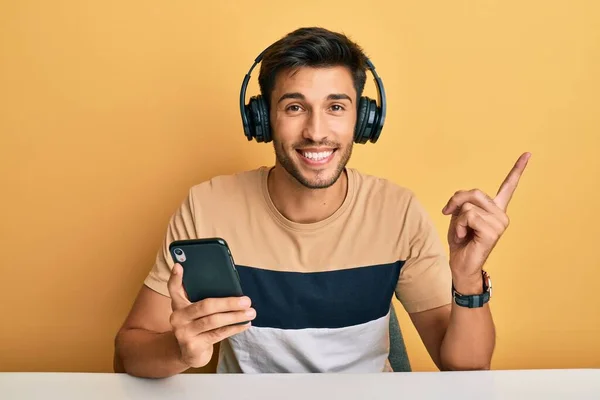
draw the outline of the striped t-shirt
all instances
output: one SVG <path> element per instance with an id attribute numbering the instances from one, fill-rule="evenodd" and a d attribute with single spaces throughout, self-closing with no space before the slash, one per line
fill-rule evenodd
<path id="1" fill-rule="evenodd" d="M 451 275 L 446 255 L 432 222 L 412 192 L 387 180 L 364 174 L 347 167 L 348 189 L 344 203 L 327 219 L 314 223 L 297 223 L 284 218 L 271 201 L 267 188 L 268 166 L 257 169 L 214 178 L 192 187 L 187 197 L 171 218 L 155 263 L 145 281 L 146 286 L 168 297 L 167 283 L 173 263 L 168 251 L 169 244 L 175 240 L 214 237 L 221 237 L 228 243 L 238 271 L 243 291 L 251 300 L 257 314 L 248 330 L 224 340 L 220 345 L 217 372 L 379 372 L 388 370 L 390 302 L 395 294 L 409 314 L 451 303 Z"/>

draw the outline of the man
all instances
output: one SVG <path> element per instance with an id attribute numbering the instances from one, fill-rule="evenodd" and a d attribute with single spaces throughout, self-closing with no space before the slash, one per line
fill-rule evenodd
<path id="1" fill-rule="evenodd" d="M 448 258 L 429 218 L 411 190 L 346 167 L 353 147 L 358 105 L 365 82 L 366 57 L 358 46 L 343 35 L 319 28 L 303 28 L 292 32 L 271 46 L 263 55 L 259 79 L 262 96 L 268 107 L 268 121 L 276 156 L 275 165 L 228 176 L 220 176 L 195 186 L 170 220 L 165 239 L 153 267 L 115 341 L 118 370 L 142 377 L 168 377 L 194 367 L 204 367 L 212 358 L 214 345 L 220 342 L 217 372 L 370 372 L 387 370 L 389 305 L 395 294 L 409 314 L 435 364 L 442 370 L 489 369 L 495 342 L 495 331 L 489 307 L 489 280 L 482 266 L 509 222 L 505 211 L 529 157 L 528 152 L 521 156 L 493 199 L 478 190 L 456 192 L 442 211 L 451 217 L 448 235 L 450 254 Z M 167 247 L 173 240 L 220 236 L 228 242 L 238 269 L 245 297 L 208 299 L 191 304 L 182 287 L 182 267 L 171 260 Z M 250 320 L 246 325 L 234 324 Z"/>

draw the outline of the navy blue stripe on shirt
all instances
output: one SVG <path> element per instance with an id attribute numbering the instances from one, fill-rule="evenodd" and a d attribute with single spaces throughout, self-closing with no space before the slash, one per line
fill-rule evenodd
<path id="1" fill-rule="evenodd" d="M 244 294 L 251 298 L 253 306 L 256 310 L 257 316 L 252 322 L 253 326 L 287 329 L 322 328 L 339 328 L 361 324 L 383 317 L 388 313 L 390 305 L 404 260 L 393 263 L 322 272 L 306 273 L 268 270 L 245 266 L 236 266 Z"/>

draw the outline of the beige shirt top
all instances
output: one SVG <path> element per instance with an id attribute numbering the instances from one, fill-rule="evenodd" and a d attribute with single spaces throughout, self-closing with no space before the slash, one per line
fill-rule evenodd
<path id="1" fill-rule="evenodd" d="M 163 244 L 144 283 L 152 289 L 168 297 L 167 283 L 173 263 L 167 247 L 174 240 L 214 237 L 221 237 L 229 244 L 244 291 L 252 300 L 257 313 L 251 329 L 226 341 L 221 347 L 219 372 L 380 371 L 384 369 L 389 344 L 387 333 L 390 300 L 394 293 L 408 313 L 419 312 L 451 303 L 451 273 L 444 249 L 431 220 L 412 192 L 387 180 L 364 174 L 347 167 L 348 183 L 347 196 L 339 209 L 325 220 L 306 224 L 292 222 L 279 213 L 271 201 L 267 188 L 268 167 L 262 168 L 214 178 L 193 187 L 169 222 Z"/>

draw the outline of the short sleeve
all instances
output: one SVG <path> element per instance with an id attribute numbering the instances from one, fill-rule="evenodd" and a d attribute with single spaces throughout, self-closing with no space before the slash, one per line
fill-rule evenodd
<path id="1" fill-rule="evenodd" d="M 408 313 L 419 312 L 435 308 L 451 303 L 451 286 L 452 278 L 447 256 L 439 236 L 431 219 L 416 197 L 413 194 L 408 203 L 404 223 L 403 235 L 406 235 L 404 241 L 408 249 L 400 274 L 396 289 L 396 296 Z"/>
<path id="2" fill-rule="evenodd" d="M 191 190 L 187 197 L 171 217 L 169 221 L 165 235 L 156 256 L 155 263 L 143 283 L 153 290 L 165 296 L 169 297 L 167 285 L 174 263 L 169 252 L 169 247 L 170 243 L 176 240 L 194 239 L 197 237 L 196 220 L 194 210 L 194 199 Z"/>

